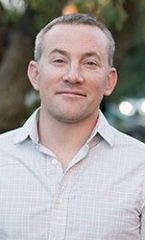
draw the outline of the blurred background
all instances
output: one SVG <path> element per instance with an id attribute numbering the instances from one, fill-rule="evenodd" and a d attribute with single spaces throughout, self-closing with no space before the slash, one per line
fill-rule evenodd
<path id="1" fill-rule="evenodd" d="M 35 35 L 39 31 L 41 27 L 54 18 L 60 15 L 76 12 L 90 13 L 98 17 L 103 20 L 111 31 L 115 39 L 117 48 L 114 63 L 115 67 L 117 68 L 119 77 L 118 84 L 112 96 L 104 99 L 101 108 L 108 118 L 112 125 L 125 132 L 145 142 L 145 53 L 145 0 L 75 0 L 71 1 L 61 0 L 0 0 L 0 133 L 21 126 L 34 109 L 39 105 L 39 97 L 32 89 L 27 77 L 27 67 L 29 60 L 33 58 L 33 47 Z"/>

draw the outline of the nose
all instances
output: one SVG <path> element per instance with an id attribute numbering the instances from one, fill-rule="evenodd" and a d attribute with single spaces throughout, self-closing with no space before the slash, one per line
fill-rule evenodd
<path id="1" fill-rule="evenodd" d="M 66 72 L 63 77 L 63 80 L 71 83 L 72 84 L 79 83 L 83 83 L 84 79 L 81 73 L 80 67 L 76 64 L 70 64 L 67 69 Z"/>

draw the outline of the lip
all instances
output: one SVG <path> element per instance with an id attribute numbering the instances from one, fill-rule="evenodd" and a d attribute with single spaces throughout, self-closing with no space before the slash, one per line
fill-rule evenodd
<path id="1" fill-rule="evenodd" d="M 73 96 L 77 96 L 86 97 L 86 94 L 84 92 L 76 90 L 77 91 L 73 90 L 60 90 L 62 91 L 58 91 L 56 94 L 68 95 L 69 97 L 69 95 Z"/>

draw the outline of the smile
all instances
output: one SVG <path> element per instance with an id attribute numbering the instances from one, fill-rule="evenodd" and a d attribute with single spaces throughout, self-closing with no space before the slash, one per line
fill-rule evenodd
<path id="1" fill-rule="evenodd" d="M 82 93 L 84 92 L 76 91 L 67 91 L 63 90 L 65 91 L 60 91 L 56 93 L 59 94 L 70 96 L 77 96 L 86 97 L 86 94 Z"/>

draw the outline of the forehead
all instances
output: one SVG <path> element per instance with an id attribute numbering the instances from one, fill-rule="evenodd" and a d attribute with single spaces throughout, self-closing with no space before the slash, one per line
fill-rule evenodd
<path id="1" fill-rule="evenodd" d="M 59 48 L 63 49 L 67 51 L 67 49 L 73 51 L 86 51 L 84 50 L 91 51 L 95 51 L 100 52 L 100 55 L 104 50 L 106 54 L 106 50 L 108 41 L 106 36 L 103 31 L 96 26 L 85 25 L 81 24 L 59 24 L 54 26 L 45 34 L 44 39 L 44 48 L 51 51 L 54 48 Z"/>

